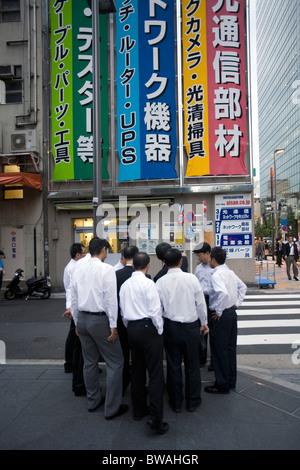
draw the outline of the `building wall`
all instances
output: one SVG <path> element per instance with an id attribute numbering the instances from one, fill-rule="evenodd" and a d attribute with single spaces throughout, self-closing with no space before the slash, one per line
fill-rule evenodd
<path id="1" fill-rule="evenodd" d="M 300 196 L 300 134 L 299 130 L 300 108 L 299 92 L 300 80 L 299 72 L 300 60 L 299 52 L 300 46 L 300 26 L 299 22 L 300 4 L 298 0 L 285 1 L 259 0 L 257 4 L 257 56 L 258 90 L 259 136 L 261 196 L 265 201 L 270 201 L 270 167 L 274 165 L 274 150 L 279 149 L 285 149 L 285 152 L 278 155 L 276 161 L 276 171 L 278 206 L 279 210 L 286 212 L 286 207 L 293 207 L 296 221 L 299 220 Z"/>
<path id="2" fill-rule="evenodd" d="M 43 88 L 42 84 L 43 76 L 43 54 L 42 19 L 42 0 L 21 0 L 20 5 L 20 21 L 0 22 L 0 66 L 12 65 L 22 67 L 22 76 L 23 82 L 21 102 L 6 103 L 3 82 L 0 109 L 0 173 L 4 172 L 5 165 L 13 164 L 19 166 L 21 172 L 33 172 L 42 174 L 45 169 L 43 147 Z M 11 227 L 22 227 L 24 235 L 24 248 L 25 252 L 21 258 L 25 265 L 17 266 L 19 260 L 15 259 L 16 266 L 24 269 L 26 277 L 32 277 L 35 273 L 39 275 L 44 274 L 44 242 L 43 195 L 42 191 L 23 186 L 24 194 L 23 199 L 4 200 L 3 193 L 3 186 L 0 186 L 0 211 L 1 217 L 0 228 Z M 36 142 L 33 150 L 26 146 L 18 151 L 13 151 L 11 144 L 11 135 L 18 133 L 26 134 L 29 130 L 35 132 Z M 0 247 L 4 252 L 10 249 L 1 238 L 1 229 L 0 231 Z M 5 281 L 10 276 L 11 272 L 6 275 Z M 36 248 L 36 260 L 34 253 Z"/>

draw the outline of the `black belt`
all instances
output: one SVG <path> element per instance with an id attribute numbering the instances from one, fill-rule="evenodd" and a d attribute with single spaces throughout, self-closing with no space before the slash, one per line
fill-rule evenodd
<path id="1" fill-rule="evenodd" d="M 82 313 L 91 315 L 102 316 L 106 315 L 106 313 L 102 311 L 98 312 L 82 311 L 81 311 Z"/>
<path id="2" fill-rule="evenodd" d="M 128 321 L 128 323 L 146 322 L 144 321 L 148 322 L 152 322 L 152 320 L 150 318 L 146 317 L 141 319 Z"/>

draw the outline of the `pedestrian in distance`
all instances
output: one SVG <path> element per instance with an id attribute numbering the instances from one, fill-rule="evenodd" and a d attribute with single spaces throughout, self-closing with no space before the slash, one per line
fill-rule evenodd
<path id="1" fill-rule="evenodd" d="M 71 310 L 77 330 L 81 342 L 84 362 L 84 377 L 87 393 L 88 410 L 93 412 L 105 402 L 104 415 L 107 421 L 127 413 L 128 405 L 122 403 L 122 387 L 123 355 L 117 332 L 118 307 L 117 298 L 116 277 L 114 268 L 104 262 L 110 245 L 106 240 L 94 237 L 89 244 L 90 257 L 87 262 L 78 267 L 74 273 L 71 290 Z M 106 362 L 106 397 L 102 396 L 99 380 L 98 360 L 100 353 Z"/>
<path id="2" fill-rule="evenodd" d="M 133 256 L 140 250 L 135 246 L 126 246 L 121 253 L 125 263 L 124 267 L 116 271 L 117 286 L 118 304 L 118 319 L 117 326 L 119 338 L 120 340 L 124 358 L 123 375 L 123 396 L 126 390 L 130 383 L 130 348 L 128 340 L 127 329 L 124 325 L 120 310 L 119 301 L 119 297 L 120 289 L 122 285 L 126 280 L 130 278 L 134 270 L 133 263 Z"/>
<path id="3" fill-rule="evenodd" d="M 286 263 L 286 270 L 288 278 L 290 281 L 292 279 L 290 273 L 291 269 L 291 265 L 292 266 L 293 272 L 293 280 L 298 281 L 298 271 L 297 262 L 299 255 L 298 246 L 297 248 L 297 243 L 294 241 L 292 236 L 288 236 L 288 242 L 284 244 L 284 252 L 283 250 L 284 259 Z"/>
<path id="4" fill-rule="evenodd" d="M 212 283 L 211 276 L 212 278 L 212 269 L 209 263 L 210 259 L 211 247 L 207 242 L 202 242 L 195 247 L 193 251 L 197 257 L 199 263 L 196 268 L 194 273 L 199 281 L 203 291 L 207 307 L 208 323 L 208 328 L 210 325 L 211 317 L 211 313 L 209 307 L 209 293 L 211 289 Z M 200 365 L 206 364 L 207 360 L 207 346 L 209 334 L 204 336 L 204 345 L 201 341 L 200 354 Z M 209 372 L 214 369 L 211 361 L 208 367 Z"/>
<path id="5" fill-rule="evenodd" d="M 159 434 L 164 434 L 169 430 L 169 425 L 163 419 L 164 372 L 163 367 L 163 322 L 159 296 L 154 282 L 145 276 L 151 263 L 148 254 L 141 252 L 134 255 L 133 264 L 135 270 L 127 281 L 120 288 L 120 307 L 124 323 L 127 328 L 129 342 L 131 350 L 132 367 L 131 372 L 131 394 L 133 406 L 133 414 L 134 420 L 140 420 L 149 414 L 147 425 Z M 146 371 L 149 377 L 149 409 L 147 402 Z"/>
<path id="6" fill-rule="evenodd" d="M 257 261 L 262 262 L 264 257 L 265 250 L 265 246 L 261 236 L 258 237 L 258 242 L 256 246 L 256 257 Z"/>
<path id="7" fill-rule="evenodd" d="M 189 412 L 195 411 L 201 405 L 201 378 L 199 358 L 200 334 L 208 334 L 206 303 L 200 283 L 194 274 L 181 271 L 182 255 L 180 251 L 174 248 L 167 251 L 165 255 L 165 262 L 168 268 L 167 274 L 159 279 L 156 283 L 162 306 L 164 321 L 164 344 L 167 362 L 167 390 L 171 407 L 176 413 L 181 411 L 185 395 L 186 407 Z M 185 378 L 185 391 L 183 395 L 182 362 L 184 360 Z"/>
<path id="8" fill-rule="evenodd" d="M 276 260 L 276 264 L 280 267 L 282 266 L 283 250 L 283 247 L 284 245 L 282 241 L 282 237 L 278 237 L 276 241 L 276 256 L 277 256 Z"/>
<path id="9" fill-rule="evenodd" d="M 210 265 L 213 269 L 212 282 L 212 290 L 210 294 L 210 308 L 212 312 L 212 318 L 210 328 L 210 339 L 211 351 L 215 377 L 215 383 L 204 388 L 204 392 L 216 394 L 226 394 L 236 386 L 237 366 L 236 354 L 237 334 L 237 317 L 236 310 L 242 303 L 246 294 L 247 286 L 238 277 L 225 263 L 226 259 L 226 251 L 219 247 L 214 247 L 211 252 L 211 256 Z"/>

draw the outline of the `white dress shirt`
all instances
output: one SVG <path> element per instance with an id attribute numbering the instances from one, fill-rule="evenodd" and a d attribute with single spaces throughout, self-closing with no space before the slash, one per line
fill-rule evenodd
<path id="1" fill-rule="evenodd" d="M 211 290 L 212 285 L 212 281 L 211 279 L 213 270 L 212 269 L 209 264 L 200 263 L 196 268 L 194 273 L 195 275 L 199 281 L 203 290 L 204 295 L 208 295 L 210 290 Z"/>
<path id="2" fill-rule="evenodd" d="M 78 265 L 74 271 L 73 275 L 71 291 L 71 311 L 75 324 L 77 324 L 78 316 L 79 311 L 100 312 L 105 312 L 109 320 L 109 324 L 112 329 L 117 327 L 118 308 L 116 279 L 115 272 L 112 266 L 106 264 L 96 257 L 89 257 L 83 262 L 77 261 Z"/>
<path id="3" fill-rule="evenodd" d="M 143 272 L 139 271 L 134 271 L 129 279 L 122 284 L 120 291 L 120 308 L 123 319 L 123 323 L 127 327 L 129 321 L 134 321 L 149 317 L 156 328 L 159 334 L 161 335 L 163 331 L 163 321 L 159 296 L 155 284 L 151 279 L 147 278 Z"/>
<path id="4" fill-rule="evenodd" d="M 225 309 L 230 308 L 235 305 L 237 307 L 241 305 L 244 299 L 247 289 L 247 287 L 229 267 L 225 264 L 222 264 L 213 269 L 212 282 L 212 290 L 209 295 L 210 300 L 209 304 L 211 310 L 216 312 L 219 317 Z"/>
<path id="5" fill-rule="evenodd" d="M 159 279 L 156 284 L 159 294 L 163 310 L 163 317 L 167 318 L 176 322 L 187 323 L 195 322 L 199 318 L 202 326 L 207 325 L 207 308 L 202 288 L 196 276 L 190 273 L 183 272 L 180 268 L 172 268 L 168 270 L 167 274 Z"/>
<path id="6" fill-rule="evenodd" d="M 76 261 L 72 258 L 66 266 L 64 270 L 63 277 L 63 281 L 64 287 L 66 294 L 66 309 L 69 309 L 71 306 L 71 288 L 72 276 L 74 269 L 76 265 Z"/>

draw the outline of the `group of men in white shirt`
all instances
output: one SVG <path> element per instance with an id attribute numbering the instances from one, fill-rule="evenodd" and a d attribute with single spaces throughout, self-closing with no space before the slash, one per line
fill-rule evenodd
<path id="1" fill-rule="evenodd" d="M 207 335 L 209 330 L 207 322 L 207 304 L 211 312 L 210 342 L 216 380 L 212 386 L 204 389 L 207 393 L 226 393 L 235 386 L 236 374 L 236 307 L 242 303 L 246 290 L 245 284 L 225 265 L 226 253 L 219 248 L 212 248 L 210 255 L 211 270 L 204 267 L 209 275 L 205 281 L 200 279 L 201 266 L 197 267 L 194 275 L 181 270 L 182 256 L 179 250 L 172 248 L 166 252 L 164 263 L 167 267 L 166 273 L 155 283 L 146 276 L 150 263 L 147 253 L 137 252 L 133 258 L 134 273 L 121 286 L 119 294 L 119 306 L 123 321 L 126 327 L 131 351 L 131 393 L 134 419 L 139 420 L 149 414 L 147 424 L 159 434 L 164 434 L 170 428 L 163 418 L 164 373 L 163 368 L 163 348 L 166 354 L 167 364 L 166 387 L 171 408 L 176 412 L 180 412 L 185 397 L 187 411 L 193 412 L 201 403 L 201 379 L 199 363 L 200 334 Z M 123 415 L 129 407 L 122 403 L 122 372 L 124 362 L 117 329 L 118 303 L 115 269 L 104 262 L 109 248 L 108 242 L 95 237 L 89 244 L 89 255 L 77 262 L 73 272 L 70 293 L 71 312 L 81 343 L 84 361 L 84 376 L 89 411 L 94 411 L 105 402 L 104 415 L 107 420 Z M 107 376 L 106 395 L 104 399 L 99 385 L 98 366 L 99 352 L 106 362 Z M 183 359 L 185 364 L 185 390 L 184 394 L 181 367 Z M 149 379 L 149 408 L 147 404 L 146 371 Z M 206 245 L 201 244 L 194 251 L 206 251 Z"/>

